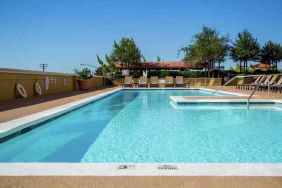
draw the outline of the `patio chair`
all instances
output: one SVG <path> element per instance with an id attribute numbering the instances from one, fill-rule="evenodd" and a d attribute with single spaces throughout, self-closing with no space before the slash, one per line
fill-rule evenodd
<path id="1" fill-rule="evenodd" d="M 256 84 L 260 81 L 263 76 L 264 75 L 261 75 L 257 77 L 255 81 L 249 84 L 240 83 L 236 85 L 236 88 L 241 89 L 248 88 L 248 86 Z"/>
<path id="2" fill-rule="evenodd" d="M 150 79 L 150 87 L 159 87 L 159 80 L 158 76 L 151 76 Z"/>
<path id="3" fill-rule="evenodd" d="M 265 84 L 264 83 L 259 86 L 260 89 L 265 89 L 265 91 L 268 87 L 268 85 L 271 86 L 274 84 L 276 79 L 277 79 L 278 75 L 274 75 L 271 77 L 272 78 L 268 80 L 270 81 Z"/>
<path id="4" fill-rule="evenodd" d="M 276 93 L 279 88 L 281 94 L 282 86 L 282 76 L 281 76 L 277 83 L 272 84 L 270 87 L 273 91 L 274 92 L 275 91 Z"/>
<path id="5" fill-rule="evenodd" d="M 128 87 L 133 87 L 133 81 L 132 76 L 125 76 L 124 83 L 123 82 L 123 87 L 130 86 Z"/>
<path id="6" fill-rule="evenodd" d="M 172 76 L 166 76 L 165 81 L 165 87 L 170 86 L 174 87 L 174 80 Z"/>
<path id="7" fill-rule="evenodd" d="M 252 91 L 253 87 L 254 87 L 254 88 L 261 84 L 266 82 L 267 80 L 267 76 L 262 76 L 262 77 L 257 83 L 245 84 L 245 85 L 249 91 L 250 88 Z"/>
<path id="8" fill-rule="evenodd" d="M 148 87 L 147 78 L 148 77 L 142 76 L 139 78 L 139 81 L 138 86 L 141 87 Z"/>
<path id="9" fill-rule="evenodd" d="M 259 91 L 261 88 L 261 86 L 268 85 L 268 83 L 271 79 L 272 77 L 272 75 L 269 79 L 268 76 L 263 76 L 265 77 L 258 82 L 260 83 L 254 84 L 251 86 L 250 86 L 252 91 L 253 88 L 258 88 Z"/>
<path id="10" fill-rule="evenodd" d="M 175 83 L 175 87 L 179 86 L 184 87 L 185 85 L 184 81 L 183 80 L 183 76 L 176 76 Z"/>

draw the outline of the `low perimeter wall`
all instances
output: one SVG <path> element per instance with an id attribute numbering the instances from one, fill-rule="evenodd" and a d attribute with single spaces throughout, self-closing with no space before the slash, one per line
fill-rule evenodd
<path id="1" fill-rule="evenodd" d="M 190 86 L 221 86 L 222 82 L 222 79 L 220 78 L 184 78 L 184 82 L 189 82 L 190 84 Z M 114 80 L 114 85 L 119 86 L 124 82 L 124 78 L 122 78 Z M 138 78 L 134 78 L 134 82 L 137 83 L 139 79 Z M 150 78 L 148 78 L 148 82 L 150 85 Z M 175 79 L 174 77 L 174 81 L 175 83 Z M 160 79 L 162 79 L 161 77 Z"/>
<path id="2" fill-rule="evenodd" d="M 20 98 L 19 94 L 16 91 L 16 83 L 22 84 L 27 92 L 28 98 L 35 97 L 35 91 L 34 84 L 38 82 L 40 86 L 42 91 L 42 95 L 46 95 L 58 93 L 67 92 L 78 90 L 77 81 L 76 83 L 77 78 L 75 74 L 55 73 L 48 72 L 32 71 L 23 70 L 7 69 L 0 69 L 0 101 L 10 100 Z M 103 77 L 92 77 L 90 81 L 91 88 L 100 87 L 104 86 L 104 81 Z M 45 84 L 45 80 L 48 76 L 49 82 L 49 88 L 47 89 Z"/>

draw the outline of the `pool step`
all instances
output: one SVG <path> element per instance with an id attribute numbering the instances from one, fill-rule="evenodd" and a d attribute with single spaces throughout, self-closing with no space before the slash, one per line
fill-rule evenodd
<path id="1" fill-rule="evenodd" d="M 185 103 L 247 103 L 248 97 L 249 96 L 170 96 L 170 100 L 178 104 Z M 276 100 L 266 99 L 251 99 L 250 103 L 254 103 L 273 104 L 278 103 L 280 102 Z"/>

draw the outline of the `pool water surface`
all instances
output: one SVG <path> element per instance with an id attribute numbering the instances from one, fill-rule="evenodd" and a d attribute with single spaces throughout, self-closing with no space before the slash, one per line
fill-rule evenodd
<path id="1" fill-rule="evenodd" d="M 130 163 L 282 163 L 282 108 L 275 105 L 266 105 L 262 106 L 252 105 L 248 111 L 245 105 L 239 104 L 225 104 L 213 109 L 210 104 L 199 108 L 191 106 L 187 109 L 183 108 L 178 109 L 171 105 L 170 96 L 210 96 L 212 92 L 199 90 L 122 90 L 78 109 L 19 136 L 13 138 L 0 144 L 0 162 L 80 162 L 113 163 L 121 162 Z"/>

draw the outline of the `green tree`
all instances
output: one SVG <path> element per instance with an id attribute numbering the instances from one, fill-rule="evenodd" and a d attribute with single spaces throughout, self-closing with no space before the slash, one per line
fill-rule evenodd
<path id="1" fill-rule="evenodd" d="M 233 60 L 233 61 L 241 63 L 240 64 L 240 73 L 242 70 L 242 62 L 243 64 L 244 62 L 243 67 L 245 73 L 247 70 L 248 65 L 248 61 L 255 61 L 259 59 L 260 53 L 260 46 L 256 38 L 253 37 L 251 33 L 247 30 L 243 30 L 242 32 L 238 33 L 238 35 L 233 44 L 231 48 L 231 52 L 230 55 Z"/>
<path id="2" fill-rule="evenodd" d="M 261 55 L 261 61 L 270 65 L 276 68 L 274 69 L 277 70 L 277 65 L 282 59 L 282 46 L 280 44 L 272 42 L 273 41 L 269 41 L 263 46 L 262 50 Z"/>
<path id="3" fill-rule="evenodd" d="M 80 71 L 79 72 L 76 68 L 75 73 L 76 74 L 78 75 L 80 79 L 85 80 L 91 77 L 91 70 L 87 68 L 84 68 Z"/>
<path id="4" fill-rule="evenodd" d="M 102 76 L 105 76 L 108 71 L 109 73 L 109 70 L 108 66 L 104 63 L 98 55 L 96 55 L 97 59 L 97 61 L 100 65 L 100 66 L 96 71 L 96 73 Z"/>
<path id="5" fill-rule="evenodd" d="M 101 66 L 99 67 L 95 70 L 95 75 L 100 76 L 104 76 L 104 73 Z"/>
<path id="6" fill-rule="evenodd" d="M 219 32 L 215 29 L 204 26 L 201 32 L 197 34 L 193 37 L 193 43 L 187 46 L 180 49 L 181 52 L 182 50 L 185 54 L 183 61 L 190 63 L 195 66 L 201 65 L 205 65 L 208 70 L 209 74 L 208 75 L 210 78 L 210 70 L 213 73 L 215 63 L 220 63 L 224 62 L 229 50 L 229 44 L 228 46 L 229 38 L 226 36 L 220 36 Z"/>
<path id="7" fill-rule="evenodd" d="M 139 48 L 137 47 L 133 38 L 122 38 L 120 42 L 118 44 L 115 40 L 114 42 L 113 49 L 111 53 L 109 55 L 105 55 L 105 59 L 106 63 L 105 64 L 97 54 L 97 60 L 101 67 L 102 71 L 104 75 L 107 73 L 116 73 L 117 71 L 115 64 L 120 63 L 122 67 L 128 69 L 132 66 L 137 63 L 140 63 L 142 57 L 144 59 Z"/>
<path id="8" fill-rule="evenodd" d="M 236 63 L 235 71 L 238 73 L 242 72 L 241 71 L 241 65 L 238 63 Z"/>
<path id="9" fill-rule="evenodd" d="M 133 38 L 122 38 L 120 42 L 118 43 L 117 44 L 114 40 L 114 43 L 112 52 L 110 56 L 108 56 L 108 61 L 106 62 L 110 61 L 119 62 L 128 69 L 133 65 L 137 63 L 140 63 L 142 55 L 140 49 L 137 47 Z"/>
<path id="10" fill-rule="evenodd" d="M 221 63 L 223 63 L 226 59 L 227 55 L 228 56 L 230 49 L 230 47 L 228 43 L 229 43 L 229 37 L 225 36 L 226 37 L 218 37 L 217 42 L 215 44 L 215 62 L 219 63 L 218 64 L 218 78 L 220 74 L 220 69 Z"/>
<path id="11" fill-rule="evenodd" d="M 146 58 L 142 55 L 141 59 L 143 62 L 147 62 Z"/>
<path id="12" fill-rule="evenodd" d="M 157 58 L 157 62 L 161 62 L 161 59 L 158 55 Z"/>

